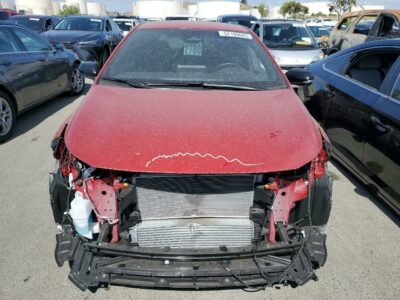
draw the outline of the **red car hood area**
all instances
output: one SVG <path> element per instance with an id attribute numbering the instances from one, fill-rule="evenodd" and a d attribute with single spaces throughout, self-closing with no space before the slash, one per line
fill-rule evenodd
<path id="1" fill-rule="evenodd" d="M 317 156 L 322 147 L 321 136 L 309 114 L 291 89 L 264 91 L 189 90 L 185 89 L 138 89 L 112 86 L 94 85 L 69 122 L 65 135 L 66 144 L 70 152 L 80 160 L 94 167 L 124 171 L 160 173 L 210 174 L 227 173 L 261 173 L 296 169 L 304 165 Z"/>

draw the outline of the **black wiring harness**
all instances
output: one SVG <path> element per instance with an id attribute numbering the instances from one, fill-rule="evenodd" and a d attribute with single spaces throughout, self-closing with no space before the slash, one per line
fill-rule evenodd
<path id="1" fill-rule="evenodd" d="M 263 223 L 257 240 L 253 248 L 252 252 L 253 256 L 253 260 L 259 271 L 261 277 L 265 279 L 266 284 L 262 286 L 251 286 L 247 284 L 227 266 L 223 266 L 225 270 L 229 272 L 231 275 L 233 277 L 244 286 L 243 290 L 247 292 L 257 292 L 265 289 L 272 286 L 271 280 L 262 270 L 257 260 L 256 253 L 257 249 L 262 237 L 262 230 L 265 226 L 272 212 L 270 208 L 267 213 Z M 312 226 L 311 209 L 311 198 L 312 189 L 310 189 L 308 194 L 307 201 L 307 217 L 309 221 L 307 234 L 303 233 L 303 240 L 298 252 L 296 254 L 289 265 L 282 273 L 278 282 L 280 284 L 284 282 L 287 275 L 289 271 L 293 268 L 295 263 L 299 258 L 302 252 L 308 260 L 311 266 L 311 261 L 309 255 L 304 249 L 305 245 L 308 243 L 311 231 Z M 308 170 L 307 175 L 308 182 L 310 182 L 310 170 Z"/>

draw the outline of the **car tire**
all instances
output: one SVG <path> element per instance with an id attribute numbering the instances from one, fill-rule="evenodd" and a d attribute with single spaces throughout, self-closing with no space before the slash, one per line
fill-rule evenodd
<path id="1" fill-rule="evenodd" d="M 102 66 L 106 63 L 108 58 L 109 58 L 110 54 L 110 53 L 107 47 L 106 46 L 103 50 L 102 55 L 102 59 L 101 66 Z"/>
<path id="2" fill-rule="evenodd" d="M 73 67 L 71 73 L 71 77 L 70 79 L 71 83 L 71 87 L 70 94 L 72 96 L 77 96 L 81 94 L 83 92 L 85 84 L 85 79 L 83 75 L 78 71 L 79 64 L 75 63 Z"/>
<path id="3" fill-rule="evenodd" d="M 13 102 L 8 95 L 0 91 L 0 143 L 2 143 L 9 139 L 12 135 L 13 134 L 16 116 L 15 109 Z"/>

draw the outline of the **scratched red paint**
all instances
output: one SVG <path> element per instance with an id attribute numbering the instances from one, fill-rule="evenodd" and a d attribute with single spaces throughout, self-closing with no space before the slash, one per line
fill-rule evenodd
<path id="1" fill-rule="evenodd" d="M 318 154 L 322 147 L 321 133 L 292 88 L 267 91 L 188 90 L 182 89 L 137 89 L 131 88 L 99 85 L 96 80 L 86 98 L 69 122 L 65 135 L 65 142 L 70 152 L 79 159 L 94 167 L 135 172 L 204 174 L 233 173 L 261 173 L 296 169 L 312 161 Z M 213 24 L 198 22 L 153 22 L 138 26 L 129 34 L 133 34 L 136 30 L 156 28 L 184 28 L 210 30 L 230 30 L 248 32 L 260 43 L 268 55 L 268 51 L 253 33 L 245 28 L 229 24 L 217 23 Z M 108 64 L 118 52 L 121 43 L 110 58 Z"/>
<path id="2" fill-rule="evenodd" d="M 268 91 L 208 91 L 173 89 L 137 89 L 121 87 L 94 85 L 70 121 L 65 135 L 66 145 L 72 154 L 90 165 L 102 168 L 140 172 L 173 173 L 251 173 L 295 169 L 309 162 L 317 156 L 322 146 L 320 133 L 303 105 L 291 89 Z"/>

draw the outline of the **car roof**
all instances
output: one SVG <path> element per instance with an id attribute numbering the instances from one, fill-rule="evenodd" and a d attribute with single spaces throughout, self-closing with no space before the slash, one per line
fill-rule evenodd
<path id="1" fill-rule="evenodd" d="M 385 13 L 389 13 L 397 15 L 399 18 L 400 16 L 400 10 L 394 10 L 384 9 L 382 10 L 376 9 L 374 10 L 360 10 L 362 11 L 349 12 L 342 15 L 340 19 L 353 16 L 358 16 L 362 14 L 364 15 L 367 14 L 374 14 Z"/>
<path id="2" fill-rule="evenodd" d="M 249 32 L 249 30 L 243 26 L 226 23 L 213 22 L 193 21 L 161 21 L 159 22 L 154 22 L 144 23 L 137 28 L 140 29 L 177 29 L 210 30 L 221 30 L 241 32 Z"/>
<path id="3" fill-rule="evenodd" d="M 400 37 L 395 39 L 378 40 L 367 42 L 361 43 L 349 48 L 336 52 L 328 57 L 329 58 L 334 57 L 341 56 L 347 53 L 358 51 L 366 48 L 377 47 L 388 47 L 393 46 L 400 47 Z"/>
<path id="4" fill-rule="evenodd" d="M 235 18 L 246 18 L 257 19 L 256 17 L 251 15 L 237 14 L 226 14 L 222 15 L 219 15 L 218 18 L 234 17 Z"/>
<path id="5" fill-rule="evenodd" d="M 139 21 L 135 19 L 119 18 L 115 18 L 112 20 L 116 21 L 120 21 L 129 22 Z"/>
<path id="6" fill-rule="evenodd" d="M 264 23 L 262 24 L 269 23 L 295 23 L 304 24 L 304 22 L 303 21 L 288 19 L 263 19 L 256 22 L 257 23 Z"/>
<path id="7" fill-rule="evenodd" d="M 64 17 L 67 18 L 84 18 L 88 19 L 93 18 L 105 20 L 110 18 L 107 16 L 103 16 L 87 15 L 71 15 L 69 16 Z"/>
<path id="8" fill-rule="evenodd" d="M 10 17 L 11 18 L 41 18 L 39 19 L 43 18 L 47 18 L 52 16 L 40 15 L 15 15 Z"/>
<path id="9" fill-rule="evenodd" d="M 29 29 L 28 28 L 22 25 L 12 23 L 5 21 L 0 21 L 0 26 L 5 27 L 5 26 L 10 27 L 17 27 L 25 29 Z"/>

